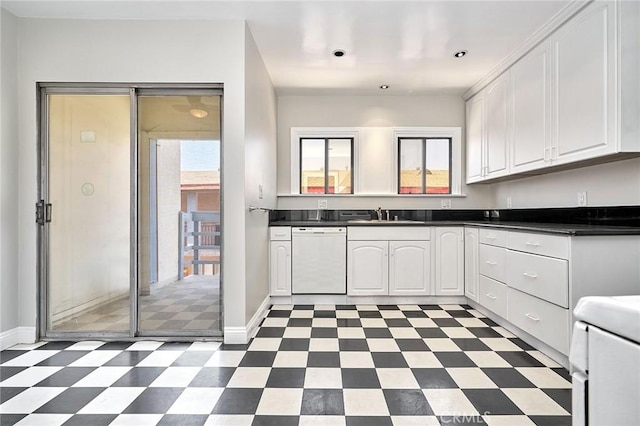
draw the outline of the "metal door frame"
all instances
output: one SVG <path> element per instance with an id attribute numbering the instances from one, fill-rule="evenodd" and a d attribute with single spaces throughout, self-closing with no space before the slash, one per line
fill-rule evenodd
<path id="1" fill-rule="evenodd" d="M 46 223 L 38 227 L 37 234 L 37 307 L 36 334 L 39 340 L 67 340 L 98 339 L 107 341 L 118 340 L 138 340 L 142 337 L 153 337 L 158 340 L 200 340 L 209 338 L 218 340 L 223 336 L 224 324 L 224 268 L 220 266 L 220 332 L 197 331 L 193 332 L 171 331 L 172 334 L 140 332 L 138 324 L 138 275 L 140 231 L 138 216 L 139 208 L 138 149 L 138 96 L 220 96 L 220 207 L 221 217 L 220 258 L 222 262 L 224 250 L 224 177 L 223 168 L 224 137 L 223 84 L 215 83 L 211 84 L 199 83 L 188 84 L 152 83 L 77 83 L 40 82 L 36 85 L 38 111 L 37 120 L 38 200 L 49 201 L 49 95 L 128 95 L 130 99 L 130 261 L 130 326 L 128 331 L 118 332 L 102 332 L 52 331 L 48 329 L 49 301 L 49 228 Z"/>

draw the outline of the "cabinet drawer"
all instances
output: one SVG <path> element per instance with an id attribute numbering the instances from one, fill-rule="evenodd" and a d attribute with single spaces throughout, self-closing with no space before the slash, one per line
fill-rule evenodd
<path id="1" fill-rule="evenodd" d="M 479 303 L 486 308 L 494 312 L 503 318 L 507 318 L 507 286 L 484 276 L 480 275 L 479 280 Z"/>
<path id="2" fill-rule="evenodd" d="M 556 305 L 550 303 L 524 293 L 512 288 L 508 288 L 507 292 L 508 300 L 508 320 L 516 326 L 564 354 L 568 354 L 569 340 L 569 311 Z"/>
<path id="3" fill-rule="evenodd" d="M 553 303 L 568 309 L 568 261 L 545 256 L 541 256 L 509 250 L 507 250 L 507 284 L 511 287 Z"/>
<path id="4" fill-rule="evenodd" d="M 369 226 L 353 226 L 347 228 L 347 239 L 355 241 L 377 241 L 381 240 L 418 241 L 430 241 L 431 227 L 411 227 L 391 226 L 371 225 Z"/>
<path id="5" fill-rule="evenodd" d="M 270 227 L 270 240 L 275 241 L 279 240 L 283 241 L 287 241 L 291 240 L 291 227 Z"/>
<path id="6" fill-rule="evenodd" d="M 514 232 L 508 232 L 507 237 L 507 248 L 514 250 L 543 255 L 564 259 L 569 259 L 569 237 L 561 236 L 532 233 Z"/>
<path id="7" fill-rule="evenodd" d="M 506 266 L 505 262 L 506 254 L 506 249 L 489 245 L 481 244 L 479 248 L 479 270 L 480 274 L 501 282 L 506 283 Z"/>
<path id="8" fill-rule="evenodd" d="M 506 246 L 507 231 L 480 228 L 479 233 L 479 241 L 481 244 L 485 244 L 504 247 Z"/>

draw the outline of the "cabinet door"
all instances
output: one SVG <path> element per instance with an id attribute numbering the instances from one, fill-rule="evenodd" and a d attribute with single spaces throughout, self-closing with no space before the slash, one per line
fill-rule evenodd
<path id="1" fill-rule="evenodd" d="M 464 233 L 462 227 L 441 227 L 435 229 L 435 295 L 464 295 Z"/>
<path id="2" fill-rule="evenodd" d="M 272 241 L 270 244 L 270 294 L 274 296 L 291 296 L 291 241 Z"/>
<path id="3" fill-rule="evenodd" d="M 551 38 L 551 42 L 554 65 L 552 69 L 552 138 L 551 157 L 554 164 L 562 164 L 596 157 L 616 151 L 615 134 L 615 63 L 615 2 L 596 2 L 592 3 L 557 31 Z"/>
<path id="4" fill-rule="evenodd" d="M 389 241 L 389 295 L 430 295 L 430 241 Z"/>
<path id="5" fill-rule="evenodd" d="M 478 303 L 479 257 L 479 237 L 477 228 L 465 228 L 464 243 L 464 280 L 465 296 Z"/>
<path id="6" fill-rule="evenodd" d="M 549 43 L 545 41 L 514 65 L 511 71 L 512 85 L 512 114 L 513 138 L 511 148 L 511 172 L 516 173 L 542 168 L 550 165 L 549 142 L 549 121 L 550 117 L 549 108 Z"/>
<path id="7" fill-rule="evenodd" d="M 348 241 L 347 252 L 347 295 L 388 295 L 388 241 Z"/>
<path id="8" fill-rule="evenodd" d="M 507 155 L 509 142 L 509 110 L 510 74 L 508 70 L 502 75 L 486 89 L 485 102 L 485 115 L 486 129 L 484 167 L 485 165 L 485 178 L 492 178 L 506 175 L 509 171 L 508 166 Z"/>
<path id="9" fill-rule="evenodd" d="M 466 149 L 467 174 L 466 179 L 468 183 L 480 181 L 483 179 L 483 170 L 484 125 L 483 121 L 484 113 L 484 97 L 480 93 L 467 102 L 467 119 L 466 124 L 467 128 Z"/>

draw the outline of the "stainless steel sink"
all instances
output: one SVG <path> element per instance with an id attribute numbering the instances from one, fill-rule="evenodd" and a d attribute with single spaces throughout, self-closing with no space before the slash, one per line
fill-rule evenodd
<path id="1" fill-rule="evenodd" d="M 424 223 L 423 221 L 413 220 L 398 220 L 386 221 L 384 220 L 380 221 L 371 219 L 356 219 L 352 220 L 348 220 L 346 224 L 368 225 L 387 226 L 392 225 L 413 224 L 420 223 Z"/>

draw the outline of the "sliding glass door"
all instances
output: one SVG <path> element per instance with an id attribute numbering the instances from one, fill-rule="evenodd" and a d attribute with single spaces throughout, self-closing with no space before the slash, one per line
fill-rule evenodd
<path id="1" fill-rule="evenodd" d="M 101 87 L 57 84 L 40 86 L 40 177 L 37 219 L 39 224 L 40 336 L 50 338 L 130 338 L 143 335 L 167 338 L 222 336 L 221 297 L 221 138 L 220 128 L 221 90 L 209 88 L 157 88 L 116 85 Z"/>

